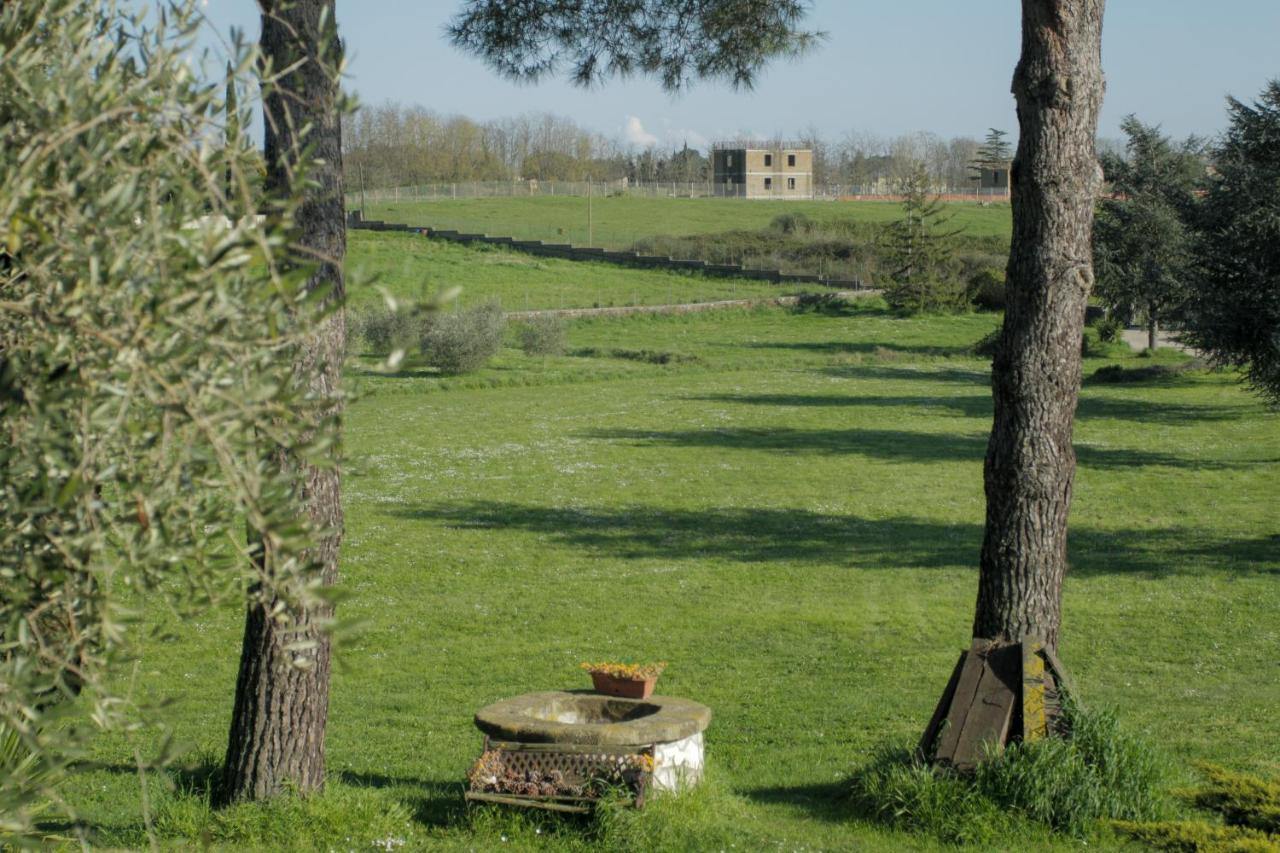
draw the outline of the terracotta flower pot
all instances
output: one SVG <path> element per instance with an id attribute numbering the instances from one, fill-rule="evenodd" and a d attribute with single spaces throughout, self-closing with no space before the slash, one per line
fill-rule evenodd
<path id="1" fill-rule="evenodd" d="M 653 692 L 657 680 L 656 676 L 646 679 L 620 679 L 603 672 L 591 671 L 591 675 L 595 691 L 604 694 L 622 698 L 639 699 L 647 699 Z"/>

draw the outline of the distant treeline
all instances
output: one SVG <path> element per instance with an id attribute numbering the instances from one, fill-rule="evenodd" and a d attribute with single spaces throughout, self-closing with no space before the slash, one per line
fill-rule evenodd
<path id="1" fill-rule="evenodd" d="M 456 181 L 614 181 L 625 178 L 632 182 L 704 182 L 712 179 L 709 152 L 685 145 L 643 148 L 582 128 L 569 119 L 544 112 L 481 122 L 462 116 L 444 116 L 424 108 L 391 103 L 360 108 L 343 131 L 349 189 L 390 187 Z M 848 132 L 838 139 L 825 139 L 812 129 L 800 135 L 798 141 L 814 150 L 814 182 L 820 193 L 828 186 L 861 187 L 867 192 L 891 192 L 894 181 L 922 163 L 938 191 L 968 191 L 975 185 L 973 164 L 979 155 L 980 140 L 968 136 L 948 139 L 926 131 L 889 138 L 863 132 Z"/>

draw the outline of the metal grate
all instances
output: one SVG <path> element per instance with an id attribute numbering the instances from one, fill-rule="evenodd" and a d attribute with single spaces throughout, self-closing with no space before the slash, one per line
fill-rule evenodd
<path id="1" fill-rule="evenodd" d="M 469 789 L 465 795 L 468 800 L 481 801 L 586 813 L 605 790 L 623 789 L 632 792 L 637 807 L 641 806 L 652 777 L 654 759 L 652 746 L 639 747 L 587 746 L 568 744 L 532 744 L 491 740 L 486 737 L 483 751 L 469 773 Z"/>

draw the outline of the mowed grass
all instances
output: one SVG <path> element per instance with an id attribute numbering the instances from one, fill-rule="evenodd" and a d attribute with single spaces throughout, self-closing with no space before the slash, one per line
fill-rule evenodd
<path id="1" fill-rule="evenodd" d="M 933 839 L 883 830 L 852 811 L 845 780 L 883 744 L 915 742 L 970 631 L 983 517 L 982 459 L 990 418 L 989 366 L 967 349 L 999 321 L 991 315 L 902 319 L 871 305 L 843 317 L 773 309 L 583 321 L 570 326 L 570 356 L 529 358 L 511 349 L 475 376 L 448 378 L 412 366 L 388 375 L 357 356 L 350 373 L 359 398 L 347 410 L 342 615 L 365 626 L 337 652 L 328 738 L 330 783 L 323 798 L 209 813 L 202 778 L 224 749 L 242 627 L 236 607 L 189 621 L 149 612 L 146 626 L 173 636 L 143 641 L 136 683 L 138 699 L 174 698 L 167 715 L 195 770 L 152 779 L 147 791 L 161 844 L 263 848 L 420 849 L 932 849 Z M 1151 384 L 1084 386 L 1076 434 L 1079 462 L 1061 652 L 1088 702 L 1108 705 L 1181 764 L 1199 758 L 1275 775 L 1276 712 L 1280 707 L 1280 584 L 1275 505 L 1280 449 L 1279 422 L 1227 374 L 1185 373 Z M 466 770 L 481 748 L 471 715 L 488 702 L 527 691 L 586 686 L 579 661 L 606 658 L 670 661 L 659 691 L 705 701 L 716 714 L 708 734 L 709 786 L 692 796 L 585 822 L 465 809 L 461 798 Z M 133 742 L 148 750 L 158 734 L 104 737 L 68 788 L 103 845 L 145 846 Z M 1031 826 L 1015 826 L 1002 845 L 1010 849 L 1068 847 Z M 660 365 L 640 352 L 680 355 Z"/>
<path id="2" fill-rule="evenodd" d="M 820 222 L 844 220 L 884 224 L 901 217 L 901 206 L 893 202 L 846 201 L 774 201 L 762 200 L 651 198 L 616 196 L 591 199 L 591 245 L 612 248 L 627 248 L 639 239 L 664 235 L 681 236 L 763 228 L 781 214 L 801 214 Z M 365 218 L 502 236 L 588 245 L 587 198 L 542 195 L 529 197 L 461 199 L 410 199 L 370 204 Z M 1011 206 L 1004 204 L 957 203 L 948 203 L 949 227 L 972 237 L 997 237 L 1008 239 L 1011 232 Z"/>
<path id="3" fill-rule="evenodd" d="M 544 258 L 508 249 L 486 246 L 469 247 L 412 233 L 350 231 L 348 276 L 352 283 L 351 306 L 357 310 L 380 301 L 380 288 L 396 297 L 423 301 L 443 291 L 460 288 L 455 305 L 468 308 L 496 299 L 506 311 L 668 304 L 743 299 L 765 299 L 824 289 L 816 285 L 766 282 L 668 270 L 633 269 L 613 264 Z"/>

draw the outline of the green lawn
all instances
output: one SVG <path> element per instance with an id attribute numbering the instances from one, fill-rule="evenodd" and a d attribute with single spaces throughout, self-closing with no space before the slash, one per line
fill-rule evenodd
<path id="1" fill-rule="evenodd" d="M 901 205 L 892 202 L 770 201 L 727 199 L 673 199 L 618 196 L 591 199 L 592 244 L 609 248 L 627 248 L 638 239 L 662 235 L 686 235 L 761 229 L 783 213 L 801 213 L 819 222 L 846 219 L 883 224 L 901 217 Z M 371 204 L 365 218 L 500 236 L 588 244 L 587 199 L 583 197 L 538 196 L 507 198 L 412 200 Z M 1011 208 L 1006 204 L 953 203 L 947 206 L 953 217 L 949 225 L 969 236 L 1008 238 L 1011 230 Z"/>
<path id="2" fill-rule="evenodd" d="M 542 258 L 509 249 L 486 246 L 469 247 L 412 234 L 389 232 L 351 231 L 350 236 L 348 275 L 352 282 L 351 303 L 357 308 L 380 301 L 378 286 L 397 297 L 419 299 L 456 287 L 461 289 L 456 304 L 467 308 L 495 299 L 508 311 L 629 305 L 645 305 L 775 297 L 823 289 L 813 284 L 782 284 L 670 270 L 633 269 L 614 264 Z"/>
<path id="3" fill-rule="evenodd" d="M 991 415 L 987 365 L 967 349 L 998 322 L 990 315 L 902 319 L 872 307 L 844 317 L 772 309 L 575 322 L 570 347 L 596 355 L 530 358 L 510 349 L 476 375 L 446 379 L 412 365 L 388 376 L 357 356 L 349 371 L 357 398 L 347 415 L 342 614 L 366 627 L 337 653 L 329 731 L 330 791 L 313 802 L 241 808 L 214 819 L 201 804 L 200 768 L 221 757 L 229 715 L 242 625 L 234 607 L 190 621 L 148 612 L 145 624 L 174 634 L 143 642 L 137 680 L 140 698 L 174 697 L 168 716 L 195 769 L 148 788 L 162 844 L 360 849 L 403 839 L 409 848 L 898 850 L 937 848 L 929 838 L 888 832 L 850 812 L 841 783 L 881 745 L 918 738 L 970 629 L 983 516 L 982 457 Z M 1085 385 L 1076 433 L 1079 463 L 1061 653 L 1088 701 L 1113 707 L 1182 765 L 1198 758 L 1277 775 L 1276 713 L 1280 706 L 1280 583 L 1275 506 L 1280 465 L 1279 422 L 1228 375 L 1196 372 L 1142 385 Z M 522 692 L 587 684 L 578 662 L 603 658 L 669 660 L 659 690 L 708 703 L 716 713 L 706 744 L 713 779 L 699 794 L 594 824 L 465 811 L 461 783 L 481 744 L 470 718 L 485 703 Z M 130 741 L 110 735 L 68 786 L 104 845 L 146 846 Z M 1005 841 L 1009 849 L 1072 847 L 1027 829 Z M 680 355 L 664 365 L 629 356 L 643 349 Z M 352 264 L 377 262 L 356 233 Z M 407 252 L 435 253 L 434 244 L 405 238 Z"/>

